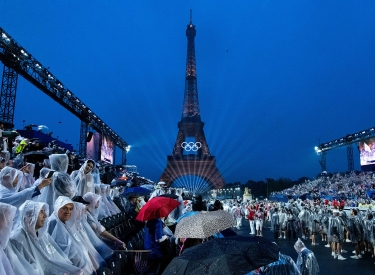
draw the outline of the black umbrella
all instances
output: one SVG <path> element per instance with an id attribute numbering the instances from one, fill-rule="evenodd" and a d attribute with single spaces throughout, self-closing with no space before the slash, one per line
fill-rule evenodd
<path id="1" fill-rule="evenodd" d="M 189 274 L 221 275 L 243 275 L 255 269 L 278 260 L 280 248 L 274 243 L 262 237 L 255 236 L 251 237 L 247 237 L 235 236 L 237 237 L 218 238 L 195 246 L 187 249 L 180 256 L 173 259 L 163 273 L 163 275 L 174 274 L 180 274 L 178 275 Z"/>
<path id="2" fill-rule="evenodd" d="M 39 162 L 43 162 L 44 159 L 48 159 L 50 154 L 50 152 L 42 151 L 31 151 L 23 154 L 24 159 L 28 161 L 29 162 L 35 163 L 39 161 Z"/>

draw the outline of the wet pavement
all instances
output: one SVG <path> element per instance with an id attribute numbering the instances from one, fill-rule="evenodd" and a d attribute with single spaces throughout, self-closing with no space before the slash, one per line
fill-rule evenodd
<path id="1" fill-rule="evenodd" d="M 326 242 L 322 244 L 320 234 L 316 242 L 320 244 L 316 246 L 311 246 L 311 240 L 303 240 L 307 248 L 314 252 L 320 267 L 320 275 L 333 275 L 350 274 L 371 275 L 375 275 L 375 258 L 371 258 L 370 252 L 365 254 L 362 259 L 357 260 L 350 258 L 354 249 L 354 245 L 350 243 L 344 243 L 343 249 L 348 251 L 347 253 L 343 253 L 342 256 L 348 259 L 342 261 L 335 259 L 331 256 L 331 249 L 324 246 Z M 281 249 L 280 253 L 291 256 L 296 262 L 297 254 L 293 247 L 295 240 L 279 239 L 277 242 Z M 243 219 L 243 223 L 239 230 L 234 229 L 238 235 L 249 236 L 250 229 L 248 220 Z M 270 231 L 268 222 L 266 222 L 264 232 L 263 230 L 263 237 L 273 241 L 273 233 Z M 302 235 L 297 234 L 297 238 Z"/>

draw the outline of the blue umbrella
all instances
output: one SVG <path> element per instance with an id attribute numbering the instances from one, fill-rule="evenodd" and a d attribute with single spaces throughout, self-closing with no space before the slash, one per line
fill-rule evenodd
<path id="1" fill-rule="evenodd" d="M 126 197 L 133 196 L 137 197 L 142 196 L 144 196 L 150 194 L 151 191 L 145 188 L 139 187 L 132 187 L 134 188 L 129 188 L 124 191 L 122 195 Z"/>
<path id="2" fill-rule="evenodd" d="M 187 212 L 181 216 L 176 220 L 177 223 L 182 219 L 186 217 L 192 216 L 201 213 L 198 211 L 189 211 L 191 212 Z"/>

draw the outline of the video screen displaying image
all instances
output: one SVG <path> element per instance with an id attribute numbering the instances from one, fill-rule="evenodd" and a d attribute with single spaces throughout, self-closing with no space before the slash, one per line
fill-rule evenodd
<path id="1" fill-rule="evenodd" d="M 114 164 L 113 163 L 114 145 L 112 140 L 108 137 L 103 135 L 102 137 L 101 156 L 101 160 L 110 164 Z"/>
<path id="2" fill-rule="evenodd" d="M 375 138 L 370 138 L 359 142 L 358 144 L 358 148 L 360 153 L 360 162 L 361 166 L 370 165 L 371 165 L 375 164 Z"/>

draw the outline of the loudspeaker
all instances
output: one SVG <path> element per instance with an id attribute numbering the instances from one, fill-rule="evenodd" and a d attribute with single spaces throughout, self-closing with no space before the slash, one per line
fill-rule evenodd
<path id="1" fill-rule="evenodd" d="M 93 132 L 89 131 L 86 139 L 86 142 L 90 142 L 92 138 L 93 134 Z"/>

